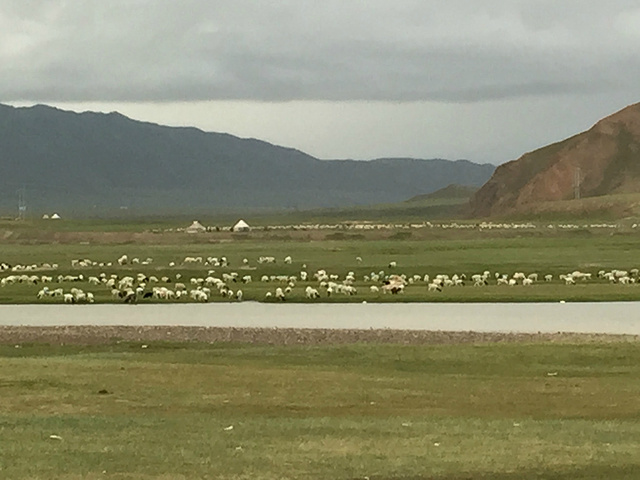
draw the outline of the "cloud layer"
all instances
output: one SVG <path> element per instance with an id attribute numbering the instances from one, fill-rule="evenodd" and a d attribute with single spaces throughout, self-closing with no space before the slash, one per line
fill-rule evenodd
<path id="1" fill-rule="evenodd" d="M 214 100 L 252 100 L 274 102 L 298 100 L 342 101 L 351 100 L 408 102 L 429 101 L 461 103 L 510 98 L 571 93 L 596 93 L 634 89 L 640 74 L 640 9 L 637 1 L 623 0 L 487 0 L 479 3 L 462 0 L 375 0 L 359 1 L 329 0 L 284 0 L 264 3 L 251 0 L 111 0 L 107 1 L 55 0 L 4 0 L 0 6 L 0 101 L 84 101 L 157 102 Z"/>

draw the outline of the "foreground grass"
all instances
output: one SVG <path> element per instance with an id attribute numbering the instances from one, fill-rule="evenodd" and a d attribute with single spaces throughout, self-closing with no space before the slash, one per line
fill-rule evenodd
<path id="1" fill-rule="evenodd" d="M 0 347 L 0 437 L 0 472 L 3 478 L 20 479 L 166 478 L 267 479 L 329 478 L 426 479 L 632 479 L 640 469 L 640 350 L 635 342 L 583 344 L 503 344 L 419 346 L 370 345 L 299 347 L 157 343 L 144 348 L 139 344 L 119 344 L 88 347 L 28 345 Z"/>

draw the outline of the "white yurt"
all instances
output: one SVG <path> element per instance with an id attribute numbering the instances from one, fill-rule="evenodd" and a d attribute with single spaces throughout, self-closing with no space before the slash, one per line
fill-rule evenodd
<path id="1" fill-rule="evenodd" d="M 206 231 L 206 229 L 199 221 L 195 220 L 194 220 L 192 224 L 184 230 L 188 233 L 201 233 Z"/>
<path id="2" fill-rule="evenodd" d="M 248 232 L 252 229 L 251 228 L 244 220 L 240 219 L 232 228 L 233 233 L 234 232 Z"/>
<path id="3" fill-rule="evenodd" d="M 61 219 L 60 215 L 56 213 L 55 213 L 50 216 L 50 219 Z"/>

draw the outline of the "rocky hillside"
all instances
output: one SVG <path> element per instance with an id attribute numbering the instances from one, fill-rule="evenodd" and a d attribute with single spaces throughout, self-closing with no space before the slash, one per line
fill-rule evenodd
<path id="1" fill-rule="evenodd" d="M 294 149 L 277 146 L 255 139 L 245 139 L 222 133 L 205 132 L 194 128 L 177 128 L 136 121 L 117 113 L 75 113 L 41 105 L 28 108 L 18 108 L 0 105 L 0 215 L 17 212 L 17 191 L 25 186 L 28 211 L 33 215 L 58 211 L 63 214 L 92 215 L 124 211 L 146 214 L 183 214 L 214 211 L 221 208 L 288 208 L 337 207 L 402 201 L 415 195 L 434 191 L 451 183 L 482 186 L 494 171 L 494 165 L 480 165 L 464 160 L 379 159 L 371 161 L 321 160 Z"/>
<path id="2" fill-rule="evenodd" d="M 489 181 L 471 198 L 471 214 L 478 217 L 517 212 L 536 203 L 615 194 L 640 192 L 640 104 L 634 104 L 598 122 L 589 130 L 560 142 L 542 148 L 526 154 L 517 160 L 506 163 L 498 167 Z"/>

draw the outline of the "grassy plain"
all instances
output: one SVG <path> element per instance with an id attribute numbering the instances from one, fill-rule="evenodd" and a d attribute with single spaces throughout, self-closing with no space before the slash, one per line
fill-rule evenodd
<path id="1" fill-rule="evenodd" d="M 557 343 L 410 345 L 373 344 L 297 346 L 146 342 L 77 345 L 13 344 L 0 346 L 0 478 L 21 479 L 320 479 L 423 480 L 636 479 L 640 470 L 640 350 L 636 341 Z M 152 220 L 144 222 L 0 222 L 0 262 L 27 264 L 59 263 L 58 270 L 37 274 L 137 274 L 188 278 L 205 275 L 210 267 L 181 265 L 184 256 L 227 256 L 231 265 L 214 273 L 252 274 L 253 282 L 242 286 L 246 299 L 261 300 L 278 285 L 258 281 L 262 275 L 292 275 L 324 269 L 343 278 L 349 270 L 356 273 L 358 296 L 323 296 L 322 301 L 533 301 L 640 300 L 640 285 L 611 285 L 594 277 L 598 270 L 637 268 L 640 237 L 634 230 L 597 228 L 514 230 L 397 228 L 373 231 L 339 230 L 263 230 L 242 235 L 220 232 L 192 235 L 165 231 L 176 223 Z M 429 293 L 423 281 L 408 286 L 403 296 L 371 294 L 363 275 L 381 271 L 414 275 L 533 272 L 554 274 L 554 282 L 514 287 L 458 287 Z M 0 288 L 0 303 L 33 303 L 39 286 L 16 284 Z M 71 268 L 71 260 L 85 258 L 114 263 L 121 254 L 154 261 L 149 265 Z M 594 273 L 592 282 L 565 287 L 557 275 L 577 270 Z M 114 301 L 106 288 L 64 282 L 65 291 L 74 285 L 95 292 L 97 302 Z M 287 300 L 304 301 L 304 287 L 318 282 L 299 282 Z M 258 265 L 259 256 L 276 256 L 276 265 Z M 293 257 L 292 265 L 282 263 L 286 254 Z"/>
<path id="2" fill-rule="evenodd" d="M 356 274 L 358 295 L 323 297 L 323 301 L 559 301 L 640 300 L 640 285 L 611 284 L 596 277 L 598 270 L 629 269 L 639 267 L 640 234 L 632 229 L 580 228 L 568 230 L 550 229 L 544 225 L 532 230 L 496 230 L 425 228 L 415 229 L 397 228 L 375 231 L 353 230 L 263 230 L 246 234 L 213 232 L 195 235 L 173 232 L 152 233 L 146 224 L 137 225 L 137 232 L 131 223 L 85 226 L 86 230 L 65 225 L 57 230 L 38 229 L 36 223 L 9 230 L 0 246 L 0 263 L 27 264 L 57 263 L 61 266 L 52 274 L 83 274 L 85 278 L 102 273 L 123 275 L 141 272 L 150 275 L 171 277 L 170 287 L 179 273 L 188 284 L 188 278 L 206 276 L 209 270 L 215 270 L 215 276 L 234 271 L 241 276 L 252 275 L 253 283 L 245 285 L 233 285 L 234 289 L 243 288 L 245 299 L 262 300 L 279 285 L 258 281 L 262 275 L 298 275 L 303 268 L 311 274 L 321 268 L 343 279 L 350 270 Z M 371 293 L 363 276 L 376 272 L 417 275 L 464 274 L 468 277 L 486 270 L 491 271 L 492 279 L 488 287 L 472 287 L 470 281 L 463 288 L 448 288 L 441 292 L 428 292 L 424 281 L 408 286 L 404 295 L 384 295 Z M 513 287 L 495 286 L 494 273 L 511 275 L 518 270 L 525 273 L 552 274 L 555 280 L 550 283 L 539 282 L 531 287 Z M 16 284 L 0 288 L 0 303 L 33 303 L 39 287 Z M 228 268 L 181 265 L 185 256 L 217 257 L 226 256 L 231 264 Z M 577 285 L 565 286 L 558 276 L 576 270 L 591 273 L 594 279 Z M 152 265 L 118 266 L 115 262 L 122 254 L 142 259 L 153 258 Z M 114 263 L 112 267 L 71 268 L 71 259 L 83 259 Z M 106 287 L 92 288 L 85 284 L 73 285 L 94 292 L 97 302 L 114 301 Z M 305 285 L 318 286 L 313 280 L 299 283 L 288 297 L 289 301 L 304 301 Z M 276 265 L 260 265 L 257 261 L 260 256 L 275 256 Z M 284 264 L 283 260 L 288 254 L 294 259 L 291 265 Z M 389 269 L 389 262 L 397 262 L 397 267 Z M 213 295 L 212 301 L 224 300 Z M 176 262 L 176 267 L 169 267 L 169 262 Z"/>
<path id="3" fill-rule="evenodd" d="M 0 345 L 1 392 L 0 413 L 0 473 L 10 479 L 234 479 L 491 479 L 502 480 L 555 479 L 635 479 L 640 468 L 640 350 L 635 342 L 571 344 L 544 343 L 410 346 L 364 345 L 285 347 L 256 345 L 151 343 L 144 349 L 139 342 L 88 346 Z"/>

